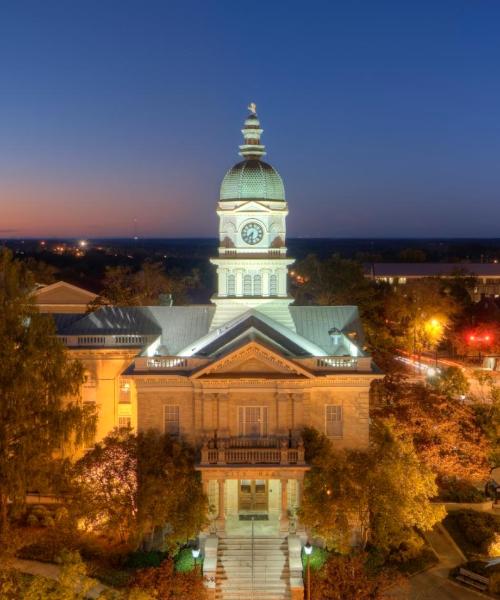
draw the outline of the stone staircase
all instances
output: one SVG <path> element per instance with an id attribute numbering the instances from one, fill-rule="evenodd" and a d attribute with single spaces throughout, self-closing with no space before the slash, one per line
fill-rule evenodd
<path id="1" fill-rule="evenodd" d="M 228 537 L 219 539 L 216 581 L 216 600 L 287 600 L 291 599 L 290 590 L 290 580 L 288 554 L 288 546 L 286 538 L 254 538 L 253 549 L 253 582 L 252 578 L 252 538 L 232 538 Z"/>

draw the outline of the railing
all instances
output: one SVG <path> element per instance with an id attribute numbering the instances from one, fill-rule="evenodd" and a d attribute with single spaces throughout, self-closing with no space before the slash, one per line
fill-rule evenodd
<path id="1" fill-rule="evenodd" d="M 317 359 L 317 367 L 324 368 L 357 369 L 357 359 L 350 357 L 326 357 Z"/>
<path id="2" fill-rule="evenodd" d="M 370 356 L 350 357 L 352 356 L 324 356 L 320 357 L 314 357 L 295 359 L 295 362 L 313 371 L 357 371 L 361 372 L 366 371 L 371 371 L 372 367 L 372 360 Z"/>
<path id="3" fill-rule="evenodd" d="M 142 356 L 136 358 L 134 362 L 135 371 L 190 371 L 208 364 L 209 359 L 192 357 L 172 356 L 156 356 L 150 357 Z"/>
<path id="4" fill-rule="evenodd" d="M 201 450 L 201 465 L 246 464 L 254 465 L 265 464 L 288 465 L 305 465 L 304 446 L 301 439 L 296 443 L 296 447 L 292 447 L 291 441 L 286 438 L 268 438 L 258 439 L 230 438 L 205 441 Z M 265 439 L 267 446 L 261 446 Z"/>
<path id="5" fill-rule="evenodd" d="M 142 347 L 148 345 L 154 340 L 156 336 L 148 336 L 131 334 L 129 335 L 73 335 L 59 336 L 59 338 L 67 347 Z"/>

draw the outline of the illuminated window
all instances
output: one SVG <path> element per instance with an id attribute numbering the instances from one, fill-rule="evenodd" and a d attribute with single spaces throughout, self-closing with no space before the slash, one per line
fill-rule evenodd
<path id="1" fill-rule="evenodd" d="M 253 294 L 256 296 L 260 296 L 262 292 L 261 289 L 261 276 L 259 275 L 255 275 L 254 278 L 254 287 Z"/>
<path id="2" fill-rule="evenodd" d="M 276 296 L 277 294 L 277 276 L 274 274 L 273 273 L 270 277 L 270 295 L 272 296 Z"/>
<path id="3" fill-rule="evenodd" d="M 235 274 L 229 274 L 227 280 L 227 292 L 228 296 L 235 296 L 236 292 Z"/>
<path id="4" fill-rule="evenodd" d="M 173 436 L 178 436 L 180 431 L 179 420 L 179 406 L 175 405 L 164 405 L 164 433 L 167 433 Z"/>
<path id="5" fill-rule="evenodd" d="M 118 426 L 120 429 L 124 429 L 132 427 L 131 426 L 131 417 L 129 416 L 120 416 L 118 419 Z"/>
<path id="6" fill-rule="evenodd" d="M 343 434 L 342 405 L 325 405 L 325 432 L 327 436 L 340 438 Z"/>

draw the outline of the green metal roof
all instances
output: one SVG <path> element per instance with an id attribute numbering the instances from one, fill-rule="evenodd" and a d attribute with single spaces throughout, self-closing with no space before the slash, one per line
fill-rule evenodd
<path id="1" fill-rule="evenodd" d="M 227 172 L 222 182 L 220 192 L 220 200 L 225 201 L 247 199 L 285 201 L 285 192 L 282 179 L 278 173 L 272 166 L 265 162 L 257 159 L 247 159 L 236 164 Z"/>

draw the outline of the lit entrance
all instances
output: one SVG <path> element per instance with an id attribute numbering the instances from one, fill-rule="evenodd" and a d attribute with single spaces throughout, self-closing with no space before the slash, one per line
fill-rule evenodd
<path id="1" fill-rule="evenodd" d="M 239 480 L 238 508 L 240 512 L 263 513 L 268 513 L 268 482 L 265 480 Z"/>

